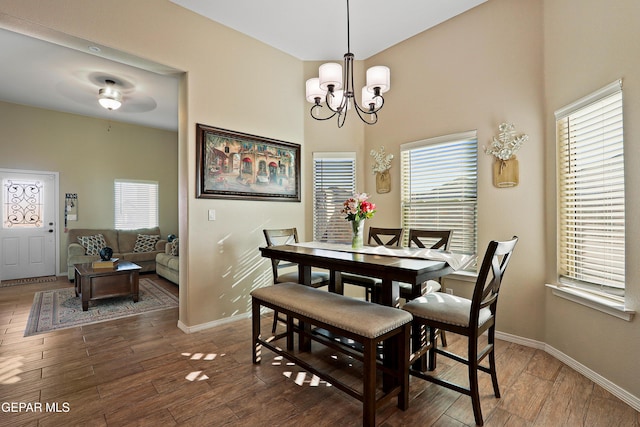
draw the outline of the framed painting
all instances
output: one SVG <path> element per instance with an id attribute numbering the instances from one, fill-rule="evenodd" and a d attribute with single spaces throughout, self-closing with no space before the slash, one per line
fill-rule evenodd
<path id="1" fill-rule="evenodd" d="M 197 198 L 218 198 L 244 200 L 262 200 L 300 202 L 300 145 L 292 143 L 223 129 L 196 123 L 197 161 Z"/>

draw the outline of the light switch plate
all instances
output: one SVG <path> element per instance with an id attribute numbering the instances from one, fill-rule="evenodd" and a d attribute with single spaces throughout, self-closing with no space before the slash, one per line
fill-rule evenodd
<path id="1" fill-rule="evenodd" d="M 208 219 L 209 221 L 213 221 L 216 220 L 216 211 L 213 209 L 209 209 L 208 212 Z"/>

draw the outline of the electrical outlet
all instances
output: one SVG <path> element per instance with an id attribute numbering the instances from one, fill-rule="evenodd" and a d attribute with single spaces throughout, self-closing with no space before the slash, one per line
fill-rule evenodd
<path id="1" fill-rule="evenodd" d="M 209 221 L 213 221 L 216 220 L 216 211 L 213 209 L 209 209 L 208 212 L 208 219 Z"/>
<path id="2" fill-rule="evenodd" d="M 449 288 L 448 288 L 445 290 L 447 294 L 453 295 L 454 293 L 453 294 L 453 289 Z"/>

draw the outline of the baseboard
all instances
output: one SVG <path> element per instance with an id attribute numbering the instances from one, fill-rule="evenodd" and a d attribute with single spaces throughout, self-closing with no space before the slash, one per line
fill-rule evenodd
<path id="1" fill-rule="evenodd" d="M 244 319 L 251 318 L 251 312 L 241 314 L 209 322 L 192 326 L 188 326 L 183 323 L 179 320 L 177 326 L 179 329 L 188 334 L 201 331 L 215 327 L 223 325 Z"/>
<path id="2" fill-rule="evenodd" d="M 509 334 L 496 331 L 496 338 L 528 347 L 542 350 L 549 354 L 576 371 L 600 386 L 630 406 L 635 410 L 640 412 L 640 398 L 637 397 L 608 380 L 597 373 L 558 350 L 551 346 L 539 341 L 524 338 Z"/>

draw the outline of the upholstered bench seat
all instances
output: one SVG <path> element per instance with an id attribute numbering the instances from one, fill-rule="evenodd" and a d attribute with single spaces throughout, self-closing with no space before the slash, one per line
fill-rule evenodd
<path id="1" fill-rule="evenodd" d="M 275 285 L 257 289 L 251 293 L 252 297 L 259 299 L 295 313 L 367 338 L 376 338 L 405 324 L 411 322 L 412 316 L 405 311 L 394 308 L 372 303 L 294 283 L 282 283 Z"/>
<path id="2" fill-rule="evenodd" d="M 253 363 L 260 363 L 262 346 L 282 356 L 355 398 L 363 402 L 363 426 L 375 426 L 376 408 L 397 396 L 397 406 L 404 411 L 408 407 L 408 374 L 410 327 L 412 316 L 405 311 L 336 294 L 295 283 L 281 283 L 252 291 L 252 311 Z M 299 343 L 302 351 L 309 350 L 303 344 L 303 340 L 311 339 L 363 362 L 363 382 L 362 391 L 356 390 L 327 373 L 316 368 L 293 350 L 293 332 L 298 334 Z M 262 306 L 269 307 L 287 316 L 287 333 L 265 339 L 261 337 L 260 312 Z M 308 329 L 311 324 L 332 334 L 352 340 L 362 345 L 362 352 L 345 347 L 322 335 L 315 334 Z M 377 358 L 377 344 L 381 342 L 394 347 L 393 355 L 381 362 Z M 383 385 L 382 397 L 376 398 L 376 376 L 378 368 L 383 369 L 386 375 Z M 287 340 L 286 351 L 275 343 L 284 336 Z M 294 324 L 293 319 L 299 320 L 298 326 Z"/>

